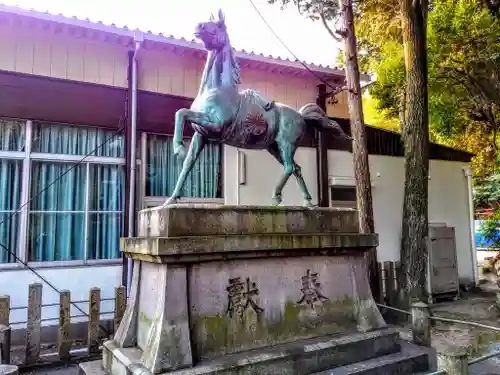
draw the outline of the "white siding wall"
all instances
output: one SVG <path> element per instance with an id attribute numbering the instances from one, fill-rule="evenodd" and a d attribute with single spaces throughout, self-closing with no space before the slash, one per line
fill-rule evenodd
<path id="1" fill-rule="evenodd" d="M 430 165 L 429 196 L 429 219 L 431 223 L 443 223 L 456 228 L 456 238 L 459 274 L 463 281 L 473 281 L 473 271 L 471 257 L 470 223 L 468 207 L 467 180 L 462 169 L 465 163 L 431 160 Z M 399 260 L 401 222 L 404 186 L 404 158 L 371 155 L 369 160 L 373 191 L 373 200 L 376 231 L 379 235 L 378 257 L 380 261 Z M 273 189 L 283 169 L 269 153 L 260 151 L 243 151 L 246 156 L 246 185 L 237 185 L 237 153 L 235 148 L 226 147 L 224 165 L 224 195 L 227 204 L 237 204 L 238 188 L 239 190 L 239 204 L 270 204 Z M 317 202 L 316 165 L 315 149 L 311 148 L 301 148 L 297 152 L 295 160 L 300 165 L 314 202 Z M 352 153 L 330 150 L 328 154 L 329 158 L 329 177 L 353 178 Z M 287 205 L 302 205 L 303 199 L 295 179 L 292 175 L 283 192 L 283 203 Z"/>
<path id="2" fill-rule="evenodd" d="M 89 299 L 89 290 L 93 287 L 101 287 L 101 299 L 114 298 L 114 287 L 121 285 L 121 266 L 117 265 L 93 265 L 95 266 L 73 267 L 39 268 L 35 271 L 53 285 L 60 290 L 70 290 L 72 301 L 84 301 Z M 5 270 L 0 272 L 0 295 L 10 295 L 12 308 L 27 307 L 29 285 L 33 283 L 41 283 L 43 287 L 43 304 L 59 304 L 59 295 L 28 269 L 19 269 L 17 270 Z M 10 322 L 20 322 L 27 320 L 27 309 L 16 309 L 11 312 Z M 42 308 L 42 318 L 47 319 L 58 317 L 58 306 Z M 104 301 L 101 305 L 101 312 L 113 311 L 114 301 Z M 71 316 L 83 314 L 73 306 L 71 306 Z M 77 303 L 84 312 L 88 312 L 88 303 Z M 59 321 L 44 322 L 43 325 L 56 325 Z M 13 329 L 24 328 L 26 324 L 16 324 Z M 72 318 L 72 322 L 86 320 L 81 318 Z M 112 318 L 112 314 L 106 314 L 101 318 Z"/>

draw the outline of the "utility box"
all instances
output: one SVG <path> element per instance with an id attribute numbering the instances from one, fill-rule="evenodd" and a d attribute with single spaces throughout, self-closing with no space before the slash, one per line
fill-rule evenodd
<path id="1" fill-rule="evenodd" d="M 455 237 L 455 228 L 446 226 L 445 224 L 429 225 L 429 246 L 428 269 L 427 281 L 428 285 L 429 303 L 433 303 L 438 299 L 448 299 L 446 298 L 458 299 L 460 293 L 456 246 Z"/>

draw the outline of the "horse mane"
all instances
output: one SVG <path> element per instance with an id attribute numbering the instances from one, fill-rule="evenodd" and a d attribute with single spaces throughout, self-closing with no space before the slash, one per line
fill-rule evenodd
<path id="1" fill-rule="evenodd" d="M 239 63 L 236 58 L 228 36 L 227 32 L 218 34 L 220 44 L 224 44 L 223 49 L 208 51 L 207 59 L 203 73 L 199 93 L 200 94 L 206 89 L 227 86 L 237 87 L 241 82 L 241 73 Z"/>
<path id="2" fill-rule="evenodd" d="M 228 68 L 232 72 L 231 77 L 231 85 L 236 86 L 241 84 L 241 72 L 239 63 L 235 56 L 235 52 L 229 40 L 228 35 L 226 38 L 226 46 L 227 47 L 223 48 L 228 50 L 228 56 L 225 61 L 228 66 L 224 66 L 222 74 Z"/>

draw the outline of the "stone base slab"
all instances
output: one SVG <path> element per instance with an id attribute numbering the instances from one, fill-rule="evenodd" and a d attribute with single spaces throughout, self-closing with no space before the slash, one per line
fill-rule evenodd
<path id="1" fill-rule="evenodd" d="M 238 206 L 199 204 L 183 204 L 164 207 L 155 207 L 139 211 L 139 237 L 163 237 L 204 236 L 237 235 L 293 233 L 298 234 L 312 234 L 329 232 L 334 233 L 359 233 L 358 211 L 351 209 L 316 208 L 281 206 Z"/>
<path id="2" fill-rule="evenodd" d="M 134 259 L 144 260 L 155 263 L 179 263 L 267 257 L 283 257 L 310 254 L 315 251 L 327 251 L 329 255 L 341 255 L 350 252 L 360 254 L 365 253 L 366 249 L 378 246 L 378 234 L 353 234 L 337 233 L 303 234 L 290 233 L 288 234 L 267 234 L 212 236 L 196 236 L 169 238 L 162 237 L 148 238 L 141 237 L 135 238 L 122 238 L 120 243 L 122 252 Z"/>
<path id="3" fill-rule="evenodd" d="M 171 375 L 213 375 L 234 374 L 243 375 L 310 374 L 389 354 L 398 352 L 400 348 L 397 329 L 392 328 L 386 328 L 365 333 L 357 333 L 346 335 L 303 340 L 292 343 L 274 346 L 225 356 L 197 364 L 193 367 L 164 373 Z M 80 363 L 80 375 L 128 375 L 151 374 L 141 363 L 142 351 L 137 348 L 119 348 L 112 339 L 104 344 L 103 353 L 103 361 Z"/>

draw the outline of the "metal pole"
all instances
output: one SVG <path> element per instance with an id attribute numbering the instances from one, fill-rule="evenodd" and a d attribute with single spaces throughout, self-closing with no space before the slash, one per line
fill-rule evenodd
<path id="1" fill-rule="evenodd" d="M 132 84 L 131 107 L 130 117 L 131 115 L 130 158 L 130 167 L 129 176 L 130 180 L 128 214 L 128 237 L 133 237 L 135 230 L 135 187 L 136 165 L 136 146 L 137 124 L 137 56 L 143 41 L 143 37 L 142 33 L 138 33 L 134 34 L 135 50 L 132 62 Z M 133 263 L 131 258 L 127 258 L 127 293 L 129 293 L 132 279 L 132 275 Z"/>

